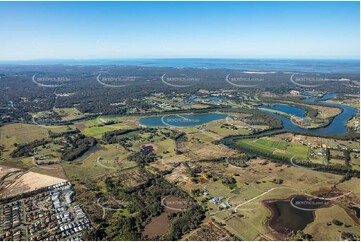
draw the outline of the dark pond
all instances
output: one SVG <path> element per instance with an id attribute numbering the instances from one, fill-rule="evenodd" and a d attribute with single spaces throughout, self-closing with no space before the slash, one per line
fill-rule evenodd
<path id="1" fill-rule="evenodd" d="M 269 226 L 273 229 L 279 233 L 286 235 L 293 231 L 302 230 L 310 223 L 313 222 L 315 217 L 314 212 L 317 208 L 328 206 L 329 202 L 325 200 L 317 199 L 308 199 L 304 196 L 295 196 L 290 199 L 284 200 L 276 200 L 263 201 L 264 205 L 265 205 L 270 209 L 272 213 L 271 217 L 268 222 Z"/>

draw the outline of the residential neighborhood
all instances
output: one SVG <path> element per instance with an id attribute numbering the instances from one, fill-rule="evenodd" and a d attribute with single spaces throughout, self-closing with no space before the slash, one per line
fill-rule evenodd
<path id="1" fill-rule="evenodd" d="M 87 230 L 91 228 L 91 224 L 81 206 L 76 204 L 73 199 L 74 191 L 70 182 L 64 182 L 48 187 L 46 191 L 40 191 L 39 193 L 33 194 L 17 200 L 7 201 L 0 208 L 0 220 L 1 224 L 0 231 L 0 240 L 9 241 L 30 240 L 28 241 L 49 240 L 82 240 L 82 231 Z"/>

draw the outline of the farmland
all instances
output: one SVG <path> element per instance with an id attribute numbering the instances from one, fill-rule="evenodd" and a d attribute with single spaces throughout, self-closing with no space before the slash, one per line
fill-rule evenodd
<path id="1" fill-rule="evenodd" d="M 54 111 L 55 112 L 60 116 L 63 121 L 67 121 L 75 119 L 79 119 L 85 117 L 84 114 L 83 114 L 75 108 L 55 108 Z"/>
<path id="2" fill-rule="evenodd" d="M 359 173 L 360 167 L 359 144 L 359 107 L 356 98 L 330 92 L 336 87 L 323 87 L 307 94 L 294 86 L 286 73 L 248 73 L 222 69 L 214 70 L 191 68 L 166 68 L 107 66 L 72 66 L 65 70 L 62 65 L 43 70 L 56 74 L 71 73 L 80 80 L 54 89 L 42 87 L 14 76 L 1 78 L 5 85 L 0 87 L 12 99 L 1 102 L 2 107 L 0 156 L 1 194 L 4 198 L 14 196 L 49 196 L 41 192 L 56 184 L 67 182 L 74 190 L 73 199 L 86 213 L 91 228 L 80 237 L 85 240 L 254 240 L 345 239 L 345 235 L 359 240 L 359 224 L 356 211 L 359 207 Z M 122 76 L 121 71 L 138 75 L 126 89 L 105 87 L 95 80 L 99 73 L 116 73 Z M 201 82 L 186 87 L 170 89 L 158 80 L 166 71 L 170 73 L 187 72 L 180 77 L 200 75 Z M 238 88 L 223 81 L 228 72 L 246 79 L 256 77 L 261 85 L 253 90 Z M 302 196 L 309 202 L 320 200 L 326 204 L 307 214 L 292 206 L 292 199 Z M 307 122 L 309 118 L 322 124 L 331 123 L 320 129 L 304 129 L 290 122 L 292 114 Z M 15 83 L 26 84 L 33 96 L 6 91 Z M 76 239 L 81 233 L 67 229 L 63 237 L 60 226 L 54 224 L 57 237 Z M 262 109 L 267 105 L 282 105 L 281 117 Z M 355 96 L 354 86 L 338 84 L 336 88 Z M 296 224 L 287 224 L 284 215 L 290 215 Z M 33 69 L 25 69 L 23 79 Z M 275 208 L 286 212 L 277 215 Z M 335 79 L 338 74 L 325 74 Z M 174 122 L 163 122 L 170 117 Z M 330 99 L 321 101 L 326 94 Z"/>
<path id="3" fill-rule="evenodd" d="M 265 154 L 272 154 L 278 156 L 290 158 L 294 157 L 298 159 L 308 159 L 309 151 L 308 147 L 300 144 L 281 141 L 274 141 L 270 139 L 264 138 L 259 139 L 241 139 L 237 141 L 237 145 L 258 151 Z"/>

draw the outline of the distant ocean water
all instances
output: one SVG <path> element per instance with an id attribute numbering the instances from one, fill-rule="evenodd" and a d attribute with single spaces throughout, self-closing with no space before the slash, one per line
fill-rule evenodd
<path id="1" fill-rule="evenodd" d="M 43 60 L 21 61 L 8 61 L 10 62 L 1 61 L 0 64 L 14 64 L 37 65 L 55 64 L 74 65 L 130 65 L 156 67 L 198 68 L 211 69 L 219 68 L 234 69 L 244 71 L 283 72 L 321 72 L 326 73 L 349 72 L 360 72 L 360 60 L 333 60 L 329 59 L 325 60 L 297 59 L 111 59 L 109 60 Z"/>

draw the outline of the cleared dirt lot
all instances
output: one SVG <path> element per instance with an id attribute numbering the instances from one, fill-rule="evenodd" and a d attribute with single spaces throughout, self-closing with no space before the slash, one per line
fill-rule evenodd
<path id="1" fill-rule="evenodd" d="M 66 181 L 65 179 L 58 178 L 30 171 L 24 173 L 20 176 L 17 176 L 12 183 L 5 186 L 3 188 L 1 192 L 1 197 L 5 197 L 14 196 L 24 193 L 33 191 L 41 188 L 46 187 Z"/>

